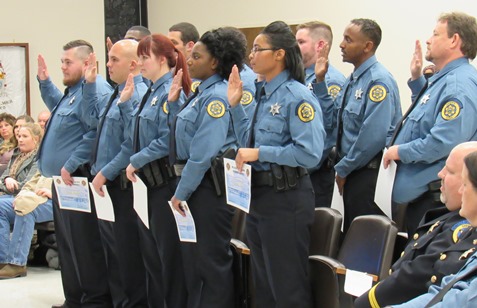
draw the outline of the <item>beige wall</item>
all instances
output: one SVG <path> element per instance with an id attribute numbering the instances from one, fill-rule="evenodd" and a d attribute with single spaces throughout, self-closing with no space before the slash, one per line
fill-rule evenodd
<path id="1" fill-rule="evenodd" d="M 415 39 L 420 39 L 425 49 L 425 40 L 431 35 L 438 16 L 441 12 L 456 11 L 462 11 L 477 17 L 477 2 L 465 0 L 410 0 L 392 1 L 366 0 L 362 1 L 338 0 L 333 1 L 311 0 L 288 1 L 282 0 L 268 1 L 245 0 L 233 1 L 205 0 L 198 2 L 192 2 L 185 0 L 166 1 L 162 0 L 148 0 L 149 27 L 152 31 L 165 33 L 170 25 L 182 21 L 188 21 L 196 25 L 201 33 L 210 29 L 226 25 L 241 27 L 252 27 L 263 26 L 275 20 L 282 20 L 290 24 L 294 24 L 316 19 L 329 23 L 333 28 L 335 38 L 331 53 L 331 62 L 347 76 L 352 70 L 352 66 L 347 63 L 342 63 L 339 46 L 345 26 L 354 18 L 370 18 L 376 20 L 381 27 L 383 32 L 382 42 L 377 52 L 378 60 L 384 64 L 393 74 L 399 85 L 403 107 L 407 108 L 410 103 L 410 94 L 406 82 L 409 77 L 409 64 L 414 48 Z"/>
<path id="2" fill-rule="evenodd" d="M 69 0 L 50 0 L 46 1 L 30 0 L 23 0 L 19 1 L 2 1 L 1 8 L 1 15 L 2 25 L 0 29 L 0 42 L 5 43 L 29 43 L 30 87 L 31 115 L 36 119 L 38 113 L 46 108 L 40 96 L 36 79 L 37 67 L 37 55 L 40 53 L 45 57 L 51 77 L 54 83 L 63 90 L 60 66 L 60 59 L 63 45 L 72 39 L 85 39 L 94 45 L 100 65 L 100 73 L 104 74 L 105 57 L 104 36 L 104 6 L 102 0 L 85 0 L 81 1 Z"/>
<path id="3" fill-rule="evenodd" d="M 283 20 L 289 23 L 299 23 L 310 20 L 319 19 L 329 23 L 334 28 L 335 38 L 331 54 L 331 63 L 347 75 L 351 72 L 352 66 L 341 61 L 339 46 L 344 28 L 352 18 L 363 17 L 375 19 L 381 26 L 383 31 L 383 39 L 377 53 L 378 59 L 395 75 L 400 88 L 403 105 L 408 107 L 410 94 L 406 84 L 409 73 L 409 64 L 416 38 L 424 42 L 431 35 L 437 16 L 442 12 L 458 10 L 477 16 L 477 2 L 465 0 L 412 0 L 391 1 L 366 0 L 357 2 L 340 0 L 332 1 L 313 0 L 291 1 L 280 0 L 270 1 L 243 0 L 235 1 L 204 0 L 200 2 L 192 2 L 188 0 L 148 0 L 149 28 L 154 32 L 166 33 L 169 26 L 180 21 L 188 21 L 196 25 L 201 33 L 213 28 L 228 25 L 239 27 L 253 27 L 265 25 L 275 20 Z M 90 41 L 95 48 L 100 66 L 100 73 L 104 75 L 105 54 L 103 0 L 51 0 L 45 1 L 23 0 L 21 1 L 2 1 L 2 25 L 0 29 L 0 42 L 28 42 L 30 46 L 30 73 L 31 113 L 35 118 L 40 110 L 46 109 L 39 94 L 36 78 L 37 56 L 41 52 L 46 59 L 52 79 L 62 89 L 60 65 L 61 47 L 70 40 L 80 38 Z"/>

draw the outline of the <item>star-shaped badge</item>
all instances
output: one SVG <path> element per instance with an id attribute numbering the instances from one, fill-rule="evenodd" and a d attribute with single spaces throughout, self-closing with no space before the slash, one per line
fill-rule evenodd
<path id="1" fill-rule="evenodd" d="M 279 111 L 282 106 L 278 105 L 278 103 L 273 104 L 270 108 L 270 112 L 274 117 L 275 115 L 280 113 L 280 111 Z"/>
<path id="2" fill-rule="evenodd" d="M 156 95 L 152 100 L 151 102 L 151 106 L 155 106 L 157 102 L 158 99 Z"/>
<path id="3" fill-rule="evenodd" d="M 426 104 L 427 102 L 430 98 L 430 94 L 425 94 L 427 95 L 423 96 L 420 103 L 422 104 Z"/>
<path id="4" fill-rule="evenodd" d="M 75 100 L 75 96 L 73 96 L 69 102 L 69 105 L 72 105 L 73 104 Z"/>
<path id="5" fill-rule="evenodd" d="M 356 89 L 355 95 L 355 99 L 361 99 L 362 97 L 363 92 L 361 88 L 357 90 Z"/>

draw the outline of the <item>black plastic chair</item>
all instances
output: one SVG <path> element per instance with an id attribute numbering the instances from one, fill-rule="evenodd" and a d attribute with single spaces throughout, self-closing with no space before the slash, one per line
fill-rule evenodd
<path id="1" fill-rule="evenodd" d="M 350 295 L 344 292 L 344 284 L 346 269 L 364 272 L 373 276 L 373 280 L 378 281 L 387 277 L 391 265 L 397 232 L 398 231 L 395 223 L 385 216 L 375 215 L 366 215 L 355 218 L 352 223 L 349 230 L 344 239 L 336 259 L 325 256 L 314 255 L 309 257 L 310 265 L 311 281 L 315 307 L 352 307 L 354 298 Z"/>
<path id="2" fill-rule="evenodd" d="M 311 229 L 310 250 L 309 255 L 320 255 L 332 257 L 336 257 L 338 251 L 341 234 L 341 226 L 343 218 L 340 212 L 331 208 L 319 207 L 321 208 L 315 208 L 315 213 L 314 222 Z"/>

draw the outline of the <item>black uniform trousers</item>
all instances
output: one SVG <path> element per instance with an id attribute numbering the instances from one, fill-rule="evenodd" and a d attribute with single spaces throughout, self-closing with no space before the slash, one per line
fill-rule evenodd
<path id="1" fill-rule="evenodd" d="M 344 219 L 343 231 L 345 235 L 354 218 L 363 215 L 369 215 L 373 214 L 384 215 L 384 214 L 374 201 L 377 180 L 379 169 L 377 168 L 372 168 L 364 167 L 350 173 L 346 178 L 343 194 L 344 210 L 345 214 Z"/>
<path id="2" fill-rule="evenodd" d="M 258 186 L 252 187 L 252 198 L 250 212 L 247 217 L 246 228 L 247 237 L 250 245 L 252 266 L 253 281 L 255 286 L 255 302 L 257 307 L 312 307 L 308 265 L 310 231 L 314 216 L 314 194 L 309 176 L 305 175 L 298 180 L 298 189 L 276 192 L 271 186 Z"/>
<path id="3" fill-rule="evenodd" d="M 52 195 L 56 240 L 57 240 L 62 282 L 65 298 L 65 302 L 68 307 L 96 307 L 101 308 L 112 307 L 112 302 L 108 283 L 107 274 L 106 262 L 100 236 L 96 213 L 94 205 L 91 206 L 91 213 L 87 213 L 60 209 L 59 206 L 57 193 L 54 185 L 52 185 Z M 90 192 L 90 200 L 94 199 Z"/>
<path id="4" fill-rule="evenodd" d="M 225 196 L 218 197 L 212 182 L 207 173 L 200 184 L 187 202 L 195 222 L 197 243 L 181 242 L 187 289 L 189 297 L 187 307 L 219 308 L 234 307 L 234 287 L 232 263 L 233 257 L 230 249 L 231 227 L 234 209 L 226 204 Z"/>
<path id="5" fill-rule="evenodd" d="M 173 196 L 174 183 L 169 183 L 164 186 L 148 189 L 148 198 L 149 230 L 144 226 L 143 222 L 139 220 L 140 228 L 140 239 L 144 262 L 147 270 L 149 307 L 156 307 L 181 308 L 186 306 L 187 300 L 187 294 L 180 245 L 176 223 L 168 202 Z"/>
<path id="6" fill-rule="evenodd" d="M 147 307 L 146 278 L 146 273 L 140 249 L 139 240 L 137 215 L 133 207 L 133 194 L 132 189 L 122 190 L 119 186 L 114 184 L 107 187 L 110 196 L 114 207 L 115 222 L 102 220 L 98 220 L 103 245 L 107 261 L 109 282 L 114 306 L 123 308 L 130 307 Z"/>
<path id="7" fill-rule="evenodd" d="M 327 161 L 324 161 L 322 166 L 317 170 L 311 173 L 310 177 L 313 187 L 315 194 L 315 207 L 331 207 L 332 200 L 334 187 L 335 177 L 335 173 L 334 168 L 327 167 Z"/>

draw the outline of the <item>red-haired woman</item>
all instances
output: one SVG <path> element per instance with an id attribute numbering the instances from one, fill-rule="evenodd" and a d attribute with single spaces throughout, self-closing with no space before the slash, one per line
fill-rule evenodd
<path id="1" fill-rule="evenodd" d="M 127 177 L 135 183 L 137 174 L 143 180 L 148 187 L 148 198 L 149 230 L 139 221 L 139 234 L 141 242 L 143 258 L 148 275 L 148 299 L 151 307 L 162 306 L 165 300 L 167 307 L 184 307 L 187 299 L 184 283 L 181 255 L 177 230 L 174 218 L 168 203 L 173 194 L 172 174 L 167 159 L 169 152 L 169 120 L 171 108 L 177 112 L 182 100 L 188 95 L 191 83 L 183 54 L 175 48 L 171 41 L 165 35 L 155 34 L 143 38 L 138 45 L 139 63 L 143 77 L 151 80 L 151 88 L 145 95 L 137 108 L 133 113 L 131 124 L 132 133 L 123 150 L 130 159 L 126 171 Z M 178 102 L 168 103 L 168 94 L 175 74 L 181 78 L 185 95 L 181 95 Z"/>

